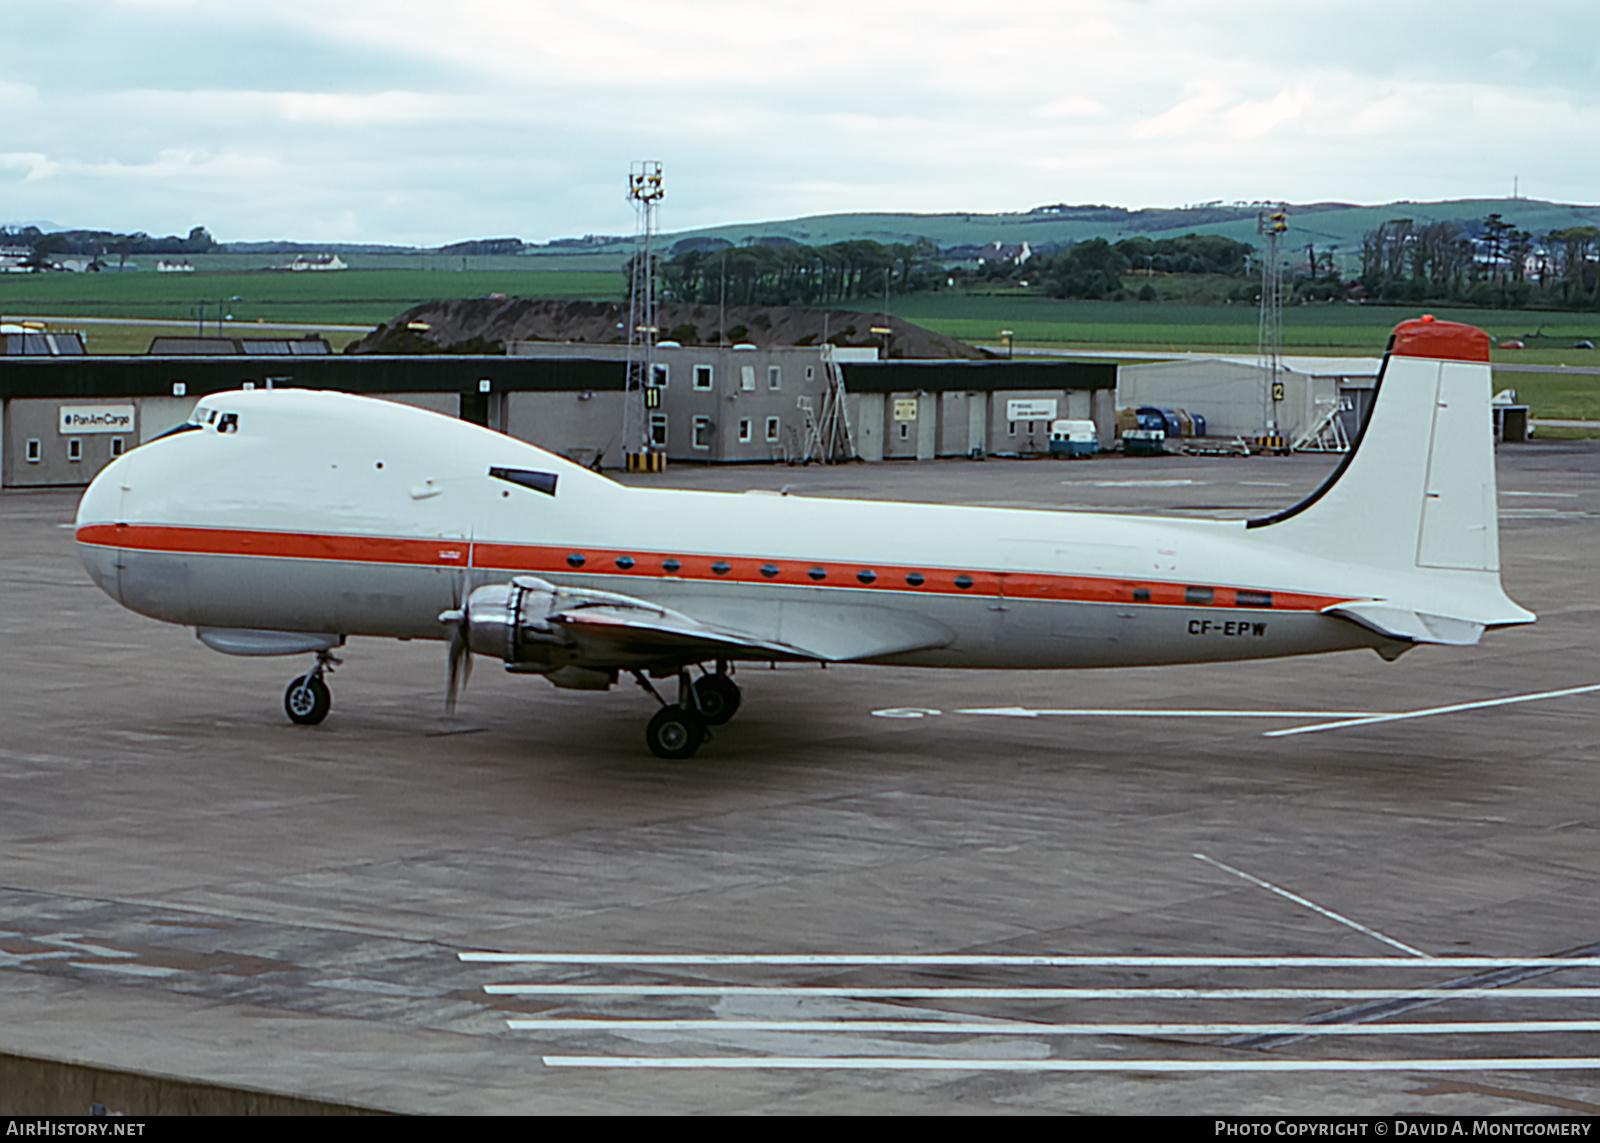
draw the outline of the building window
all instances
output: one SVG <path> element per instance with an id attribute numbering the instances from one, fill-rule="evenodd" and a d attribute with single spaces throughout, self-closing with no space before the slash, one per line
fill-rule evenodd
<path id="1" fill-rule="evenodd" d="M 907 440 L 909 436 L 909 425 L 906 421 L 899 424 L 899 435 L 901 440 Z"/>
<path id="2" fill-rule="evenodd" d="M 654 363 L 651 368 L 650 379 L 649 383 L 651 387 L 660 388 L 667 388 L 669 380 L 669 366 L 661 363 Z"/>
<path id="3" fill-rule="evenodd" d="M 40 439 L 29 439 L 26 443 L 26 462 L 30 464 L 37 464 L 41 462 L 42 458 L 42 443 Z"/>
<path id="4" fill-rule="evenodd" d="M 82 459 L 82 440 L 79 438 L 70 438 L 67 442 L 67 459 L 71 462 L 80 462 Z"/>
<path id="5" fill-rule="evenodd" d="M 815 371 L 813 366 L 808 365 L 806 368 L 806 380 L 809 382 L 814 380 Z"/>
<path id="6" fill-rule="evenodd" d="M 693 388 L 697 390 L 711 390 L 713 386 L 713 366 L 706 364 L 697 364 L 694 368 Z"/>
<path id="7" fill-rule="evenodd" d="M 1012 436 L 1016 436 L 1016 422 L 1011 420 L 1008 424 L 1008 435 Z"/>
<path id="8" fill-rule="evenodd" d="M 774 416 L 766 418 L 766 441 L 771 442 L 777 442 L 779 439 L 780 427 L 780 421 L 779 417 Z"/>
<path id="9" fill-rule="evenodd" d="M 770 365 L 767 370 L 768 382 L 769 391 L 777 391 L 781 389 L 781 367 L 776 365 Z"/>
<path id="10" fill-rule="evenodd" d="M 650 419 L 650 443 L 653 448 L 666 449 L 668 441 L 668 428 L 667 415 L 663 413 L 652 413 Z"/>
<path id="11" fill-rule="evenodd" d="M 754 391 L 755 387 L 755 370 L 753 366 L 749 365 L 743 365 L 740 372 L 741 378 L 741 390 L 746 391 Z"/>
<path id="12" fill-rule="evenodd" d="M 113 437 L 110 441 L 110 453 L 113 458 L 123 455 L 125 448 L 125 439 L 121 437 Z"/>
<path id="13" fill-rule="evenodd" d="M 711 418 L 707 416 L 694 416 L 693 421 L 693 447 L 697 449 L 707 449 L 711 448 L 712 426 Z"/>
<path id="14" fill-rule="evenodd" d="M 741 419 L 739 422 L 738 439 L 741 443 L 747 443 L 751 441 L 752 437 L 752 423 L 750 419 Z"/>

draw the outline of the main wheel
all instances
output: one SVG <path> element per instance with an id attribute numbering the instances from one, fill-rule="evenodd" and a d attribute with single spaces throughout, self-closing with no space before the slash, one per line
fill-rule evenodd
<path id="1" fill-rule="evenodd" d="M 739 708 L 741 701 L 741 692 L 738 686 L 725 674 L 709 674 L 703 676 L 693 684 L 694 695 L 700 716 L 707 724 L 715 726 L 724 724 L 730 720 Z"/>
<path id="2" fill-rule="evenodd" d="M 292 681 L 285 692 L 284 701 L 285 710 L 292 722 L 304 725 L 315 725 L 324 720 L 331 709 L 331 692 L 319 676 L 299 676 Z"/>
<path id="3" fill-rule="evenodd" d="M 654 755 L 664 759 L 686 759 L 694 755 L 705 738 L 705 723 L 697 714 L 676 706 L 668 706 L 660 709 L 649 722 L 646 733 L 647 744 Z"/>

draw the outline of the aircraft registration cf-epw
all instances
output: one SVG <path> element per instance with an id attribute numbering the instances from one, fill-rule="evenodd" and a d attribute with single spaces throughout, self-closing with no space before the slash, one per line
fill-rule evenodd
<path id="1" fill-rule="evenodd" d="M 466 422 L 382 400 L 299 390 L 226 392 L 201 398 L 188 422 L 117 459 L 89 487 L 79 509 L 76 536 L 88 572 L 109 595 L 136 612 L 193 628 L 215 650 L 244 655 L 316 654 L 315 667 L 289 684 L 284 704 L 295 723 L 320 723 L 332 701 L 323 676 L 349 635 L 448 640 L 449 702 L 473 651 L 566 688 L 607 689 L 626 671 L 660 701 L 646 738 L 657 756 L 687 758 L 740 705 L 734 663 L 791 661 L 995 669 L 1104 667 L 1252 659 L 1370 647 L 1389 660 L 1418 643 L 1474 644 L 1486 630 L 1535 620 L 1505 595 L 1500 581 L 1487 336 L 1479 329 L 1425 318 L 1396 327 L 1367 421 L 1339 469 L 1306 501 L 1264 519 L 1221 521 L 629 488 L 526 443 Z M 677 677 L 674 703 L 648 681 Z"/>

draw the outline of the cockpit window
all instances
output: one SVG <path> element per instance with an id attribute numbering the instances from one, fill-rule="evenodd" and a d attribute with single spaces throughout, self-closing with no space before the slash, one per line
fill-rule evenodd
<path id="1" fill-rule="evenodd" d="M 152 438 L 146 444 L 176 435 L 202 429 L 203 425 L 194 421 L 190 421 L 178 425 Z"/>
<path id="2" fill-rule="evenodd" d="M 491 467 L 488 472 L 491 477 L 507 481 L 549 496 L 555 496 L 558 478 L 557 474 L 530 470 L 496 467 Z"/>
<path id="3" fill-rule="evenodd" d="M 220 420 L 217 423 L 216 431 L 220 433 L 232 433 L 237 431 L 238 425 L 238 414 L 235 412 L 222 413 Z"/>

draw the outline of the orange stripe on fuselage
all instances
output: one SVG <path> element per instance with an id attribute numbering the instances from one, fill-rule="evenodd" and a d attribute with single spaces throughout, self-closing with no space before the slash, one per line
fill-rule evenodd
<path id="1" fill-rule="evenodd" d="M 344 563 L 457 568 L 506 573 L 601 576 L 629 579 L 765 584 L 950 596 L 970 595 L 1025 600 L 1138 604 L 1285 611 L 1321 611 L 1349 598 L 1254 588 L 1043 573 L 940 568 L 686 554 L 642 553 L 620 550 L 463 541 L 118 524 L 83 525 L 77 532 L 78 542 L 96 546 L 176 554 L 264 557 Z"/>

